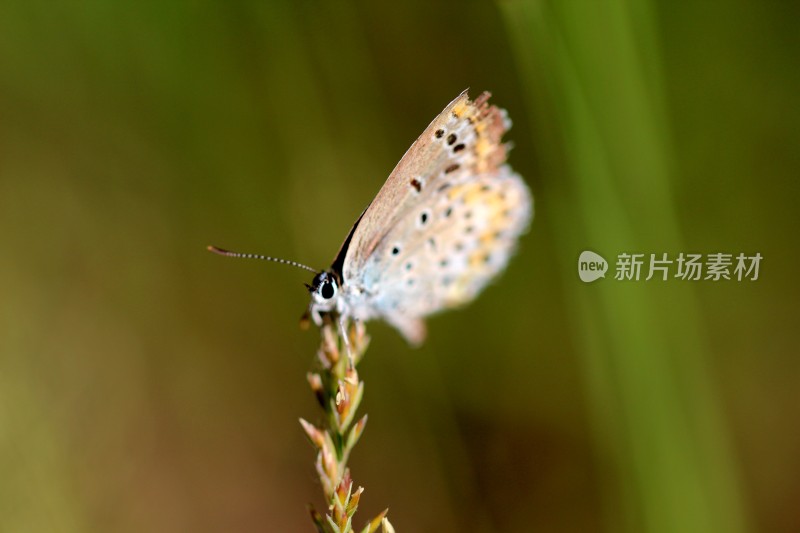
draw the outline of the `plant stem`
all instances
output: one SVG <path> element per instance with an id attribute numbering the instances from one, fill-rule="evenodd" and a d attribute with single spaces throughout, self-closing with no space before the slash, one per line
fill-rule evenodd
<path id="1" fill-rule="evenodd" d="M 351 451 L 361 437 L 367 421 L 367 414 L 353 424 L 364 390 L 364 383 L 359 378 L 356 367 L 368 347 L 369 339 L 363 323 L 353 321 L 346 327 L 351 353 L 347 354 L 346 343 L 338 335 L 336 326 L 337 316 L 327 315 L 320 330 L 320 344 L 315 365 L 316 369 L 307 375 L 308 382 L 326 416 L 324 427 L 317 427 L 301 418 L 300 423 L 310 440 L 317 450 L 316 467 L 328 506 L 328 513 L 324 517 L 311 507 L 309 512 L 319 533 L 348 533 L 353 531 L 352 520 L 364 489 L 360 486 L 353 492 L 353 483 L 347 464 Z M 393 533 L 394 529 L 385 517 L 388 508 L 366 524 L 360 533 L 374 533 L 380 526 L 383 533 Z"/>

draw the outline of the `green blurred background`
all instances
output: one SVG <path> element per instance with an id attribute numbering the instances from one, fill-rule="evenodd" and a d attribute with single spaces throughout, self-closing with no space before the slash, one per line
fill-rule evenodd
<path id="1" fill-rule="evenodd" d="M 507 273 L 468 308 L 433 318 L 426 346 L 413 351 L 385 324 L 371 324 L 372 345 L 361 367 L 369 425 L 351 460 L 355 483 L 366 486 L 359 523 L 388 506 L 397 531 L 793 532 L 800 530 L 800 401 L 796 280 L 800 143 L 798 4 L 787 2 L 586 2 L 55 2 L 3 2 L 0 10 L 0 532 L 311 531 L 304 504 L 322 505 L 312 455 L 296 419 L 319 415 L 305 379 L 318 337 L 297 327 L 307 301 L 306 273 L 277 265 L 221 259 L 205 252 L 207 243 L 294 259 L 326 268 L 348 230 L 408 146 L 439 111 L 463 89 L 490 90 L 513 119 L 511 164 L 526 178 L 536 197 L 537 217 Z M 577 255 L 590 248 L 611 259 L 621 252 L 760 252 L 764 258 L 757 282 L 580 283 L 576 274 Z"/>

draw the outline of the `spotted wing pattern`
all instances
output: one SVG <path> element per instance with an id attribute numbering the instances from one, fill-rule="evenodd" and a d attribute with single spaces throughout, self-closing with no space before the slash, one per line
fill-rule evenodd
<path id="1" fill-rule="evenodd" d="M 512 254 L 519 236 L 528 227 L 532 214 L 531 195 L 521 178 L 505 164 L 507 148 L 500 139 L 510 125 L 504 111 L 488 104 L 488 92 L 471 102 L 465 92 L 448 105 L 415 142 L 398 164 L 354 230 L 344 258 L 342 271 L 344 285 L 367 295 L 360 305 L 366 309 L 353 309 L 355 315 L 380 316 L 396 327 L 414 344 L 424 339 L 423 316 L 471 301 L 504 267 Z"/>

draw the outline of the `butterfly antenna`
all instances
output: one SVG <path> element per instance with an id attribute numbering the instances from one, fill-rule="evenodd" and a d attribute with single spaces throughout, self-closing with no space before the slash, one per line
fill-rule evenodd
<path id="1" fill-rule="evenodd" d="M 234 252 L 213 246 L 208 246 L 207 250 L 216 254 L 231 257 L 265 260 L 293 266 L 307 270 L 315 273 L 319 273 L 319 271 L 303 264 L 293 261 L 256 254 Z"/>

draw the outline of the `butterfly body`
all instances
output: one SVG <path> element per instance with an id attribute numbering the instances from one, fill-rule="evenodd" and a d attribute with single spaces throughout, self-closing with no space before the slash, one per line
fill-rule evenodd
<path id="1" fill-rule="evenodd" d="M 489 93 L 484 93 L 474 101 L 470 101 L 465 91 L 441 112 L 405 154 L 375 198 L 356 223 L 342 246 L 330 270 L 317 274 L 309 288 L 312 296 L 309 311 L 316 323 L 321 324 L 321 314 L 334 312 L 344 321 L 382 319 L 396 328 L 412 344 L 420 344 L 425 336 L 424 318 L 434 313 L 470 302 L 504 268 L 514 251 L 519 236 L 528 228 L 532 215 L 532 199 L 526 184 L 505 164 L 507 147 L 500 139 L 511 124 L 504 111 L 488 104 Z"/>

